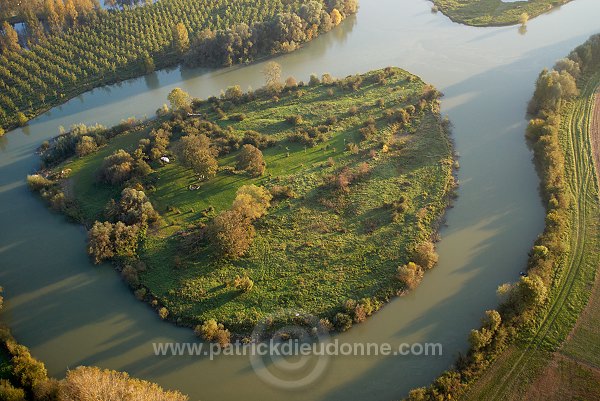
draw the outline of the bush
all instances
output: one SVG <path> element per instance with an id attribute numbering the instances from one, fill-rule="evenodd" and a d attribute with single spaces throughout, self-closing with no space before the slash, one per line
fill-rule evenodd
<path id="1" fill-rule="evenodd" d="M 216 341 L 223 347 L 230 343 L 230 335 L 229 330 L 225 329 L 223 325 L 218 323 L 214 319 L 210 319 L 206 321 L 205 320 L 204 324 L 196 326 L 195 331 L 196 335 L 202 338 L 207 341 Z"/>
<path id="2" fill-rule="evenodd" d="M 435 253 L 435 248 L 432 242 L 428 241 L 427 242 L 423 242 L 417 245 L 414 250 L 413 259 L 415 263 L 423 268 L 423 269 L 428 270 L 435 266 L 438 260 L 438 256 L 436 252 Z"/>
<path id="3" fill-rule="evenodd" d="M 75 152 L 78 157 L 82 157 L 92 153 L 97 150 L 98 146 L 94 138 L 90 136 L 82 136 L 77 143 Z"/>
<path id="4" fill-rule="evenodd" d="M 249 292 L 253 287 L 254 286 L 254 282 L 246 275 L 242 276 L 236 276 L 233 281 L 233 286 L 237 289 L 245 293 L 245 292 Z"/>
<path id="5" fill-rule="evenodd" d="M 235 199 L 232 206 L 232 210 L 238 211 L 243 217 L 252 221 L 262 217 L 270 206 L 270 201 L 272 200 L 272 196 L 269 191 L 264 188 L 253 185 L 244 185 L 237 190 Z"/>
<path id="6" fill-rule="evenodd" d="M 158 214 L 154 209 L 144 191 L 138 190 L 131 188 L 125 188 L 121 193 L 121 198 L 117 206 L 116 215 L 118 220 L 128 225 L 138 224 L 143 225 L 156 222 L 160 216 Z"/>
<path id="7" fill-rule="evenodd" d="M 243 113 L 238 113 L 240 114 L 235 114 L 229 117 L 230 120 L 240 122 L 245 120 L 246 119 L 246 115 Z"/>
<path id="8" fill-rule="evenodd" d="M 339 312 L 341 313 L 336 314 L 333 320 L 334 326 L 337 330 L 342 331 L 342 332 L 347 330 L 352 327 L 353 320 L 348 314 Z"/>
<path id="9" fill-rule="evenodd" d="M 162 307 L 158 309 L 158 314 L 160 318 L 160 319 L 164 320 L 168 317 L 169 313 L 168 309 L 166 307 Z"/>
<path id="10" fill-rule="evenodd" d="M 272 146 L 277 142 L 267 135 L 263 135 L 255 131 L 246 131 L 242 140 L 242 144 L 248 144 L 252 145 L 257 148 L 262 150 Z"/>
<path id="11" fill-rule="evenodd" d="M 35 175 L 28 175 L 27 178 L 27 183 L 31 190 L 35 191 L 39 191 L 43 189 L 46 189 L 54 185 L 54 182 L 38 174 L 33 174 Z"/>
<path id="12" fill-rule="evenodd" d="M 5 379 L 0 379 L 0 400 L 7 401 L 26 401 L 24 389 L 14 387 L 9 381 Z"/>
<path id="13" fill-rule="evenodd" d="M 400 266 L 397 271 L 397 279 L 403 283 L 407 290 L 412 290 L 418 286 L 423 277 L 423 272 L 422 268 L 413 262 L 410 262 L 406 265 Z"/>
<path id="14" fill-rule="evenodd" d="M 96 221 L 88 233 L 88 252 L 96 264 L 101 262 L 106 259 L 111 259 L 114 255 L 114 246 L 112 240 L 113 225 L 109 222 L 105 222 L 103 223 Z"/>
<path id="15" fill-rule="evenodd" d="M 263 175 L 266 168 L 266 164 L 262 153 L 259 149 L 254 146 L 249 144 L 244 144 L 241 151 L 238 155 L 237 158 L 236 170 L 240 171 L 244 171 L 251 176 L 256 177 Z"/>
<path id="16" fill-rule="evenodd" d="M 302 124 L 303 120 L 302 116 L 300 115 L 292 115 L 285 118 L 286 122 L 294 126 Z"/>
<path id="17" fill-rule="evenodd" d="M 290 186 L 285 186 L 275 185 L 269 190 L 274 200 L 288 199 L 295 198 L 297 195 Z"/>
<path id="18" fill-rule="evenodd" d="M 321 83 L 319 78 L 317 75 L 313 74 L 310 76 L 309 85 L 310 86 L 316 86 L 320 84 Z"/>

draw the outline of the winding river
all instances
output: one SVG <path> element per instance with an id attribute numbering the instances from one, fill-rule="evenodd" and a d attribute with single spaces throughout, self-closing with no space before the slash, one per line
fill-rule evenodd
<path id="1" fill-rule="evenodd" d="M 213 361 L 198 357 L 156 357 L 153 352 L 153 341 L 193 341 L 192 332 L 161 321 L 151 309 L 137 301 L 109 266 L 92 267 L 86 255 L 84 230 L 47 211 L 43 203 L 29 193 L 23 178 L 37 166 L 36 146 L 57 134 L 59 127 L 81 122 L 112 125 L 129 116 L 151 115 L 165 100 L 168 92 L 177 85 L 195 96 L 207 97 L 232 84 L 257 87 L 262 84 L 261 64 L 215 70 L 168 70 L 87 93 L 33 120 L 27 127 L 9 133 L 0 140 L 0 281 L 5 288 L 7 306 L 1 319 L 10 325 L 18 341 L 30 347 L 34 355 L 46 363 L 51 375 L 62 376 L 67 369 L 83 364 L 122 370 L 188 394 L 194 399 L 294 400 L 385 400 L 403 397 L 412 386 L 425 385 L 443 371 L 466 346 L 467 335 L 486 310 L 496 305 L 495 289 L 500 283 L 517 279 L 533 240 L 543 227 L 543 210 L 537 191 L 538 181 L 523 136 L 525 125 L 524 110 L 538 72 L 599 30 L 600 1 L 577 0 L 529 22 L 526 34 L 515 27 L 475 28 L 454 24 L 443 15 L 430 13 L 431 3 L 424 0 L 362 0 L 359 15 L 298 51 L 278 58 L 285 74 L 308 80 L 309 74 L 328 72 L 338 77 L 395 64 L 419 75 L 446 93 L 442 106 L 454 124 L 454 135 L 461 166 L 459 199 L 447 215 L 447 225 L 442 230 L 439 266 L 427 274 L 421 286 L 408 296 L 393 301 L 373 317 L 338 337 L 340 341 L 391 343 L 431 342 L 444 344 L 442 357 L 409 356 L 332 357 L 324 374 L 308 388 L 292 391 L 275 388 L 258 379 L 246 357 L 221 357 Z"/>

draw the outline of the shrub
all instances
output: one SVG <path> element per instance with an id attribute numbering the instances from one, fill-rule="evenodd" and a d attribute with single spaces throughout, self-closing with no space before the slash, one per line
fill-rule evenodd
<path id="1" fill-rule="evenodd" d="M 240 114 L 235 114 L 229 117 L 230 120 L 240 122 L 246 119 L 246 115 L 243 113 L 238 113 Z"/>
<path id="2" fill-rule="evenodd" d="M 302 116 L 300 115 L 292 115 L 285 118 L 286 122 L 292 125 L 298 125 L 302 124 L 303 120 Z"/>
<path id="3" fill-rule="evenodd" d="M 335 116 L 328 116 L 325 122 L 326 125 L 331 126 L 335 125 L 338 121 L 338 118 Z"/>
<path id="4" fill-rule="evenodd" d="M 253 288 L 254 284 L 254 282 L 246 275 L 242 276 L 236 276 L 233 281 L 233 287 L 243 292 L 248 292 Z"/>
<path id="5" fill-rule="evenodd" d="M 0 379 L 0 399 L 4 401 L 26 401 L 24 389 L 14 387 L 8 380 L 4 379 Z"/>
<path id="6" fill-rule="evenodd" d="M 202 338 L 207 341 L 214 341 L 218 342 L 222 346 L 227 346 L 230 342 L 230 334 L 228 330 L 224 328 L 223 324 L 218 323 L 213 319 L 209 319 L 201 325 L 196 326 L 195 331 L 196 335 Z"/>
<path id="7" fill-rule="evenodd" d="M 254 146 L 257 148 L 262 150 L 274 145 L 276 142 L 275 140 L 266 135 L 263 135 L 255 131 L 246 131 L 242 140 L 242 144 L 249 144 Z"/>
<path id="8" fill-rule="evenodd" d="M 349 109 L 348 113 L 353 116 L 357 114 L 358 112 L 358 107 L 356 106 L 351 106 Z"/>
<path id="9" fill-rule="evenodd" d="M 232 86 L 228 87 L 224 94 L 224 98 L 231 101 L 236 101 L 240 100 L 243 96 L 243 91 L 242 91 L 240 86 L 238 85 L 234 85 L 236 86 Z"/>
<path id="10" fill-rule="evenodd" d="M 276 200 L 295 198 L 297 196 L 296 194 L 291 187 L 287 186 L 284 186 L 276 185 L 269 189 L 273 199 Z"/>
<path id="11" fill-rule="evenodd" d="M 285 84 L 286 88 L 297 88 L 298 84 L 295 78 L 294 78 L 290 76 L 286 79 Z"/>
<path id="12" fill-rule="evenodd" d="M 121 198 L 117 206 L 116 216 L 118 220 L 123 222 L 128 225 L 139 224 L 144 225 L 148 223 L 152 223 L 158 220 L 159 215 L 154 209 L 144 191 L 138 190 L 131 188 L 125 188 L 121 193 Z"/>
<path id="13" fill-rule="evenodd" d="M 239 212 L 243 217 L 252 221 L 261 217 L 265 214 L 270 206 L 270 202 L 272 199 L 271 193 L 263 187 L 259 187 L 254 185 L 244 185 L 237 190 L 235 199 L 232 206 L 232 210 Z"/>
<path id="14" fill-rule="evenodd" d="M 82 136 L 77 143 L 75 152 L 78 157 L 82 157 L 92 153 L 96 151 L 98 146 L 94 138 L 87 136 Z"/>
<path id="15" fill-rule="evenodd" d="M 345 331 L 352 327 L 353 320 L 352 319 L 349 315 L 345 313 L 340 312 L 335 315 L 335 316 L 333 320 L 334 325 L 337 330 L 341 331 Z"/>
<path id="16" fill-rule="evenodd" d="M 416 246 L 414 251 L 413 258 L 414 262 L 421 267 L 426 270 L 430 269 L 435 266 L 438 260 L 438 256 L 436 252 L 435 253 L 435 248 L 432 242 L 428 241 L 420 243 Z"/>
<path id="17" fill-rule="evenodd" d="M 54 182 L 38 174 L 33 174 L 35 175 L 28 175 L 27 178 L 27 183 L 31 190 L 35 191 L 39 191 L 43 189 L 46 189 L 54 185 Z"/>
<path id="18" fill-rule="evenodd" d="M 320 84 L 321 83 L 319 78 L 317 75 L 313 74 L 310 76 L 309 85 L 310 86 L 316 86 Z"/>
<path id="19" fill-rule="evenodd" d="M 266 168 L 266 164 L 262 152 L 258 148 L 254 146 L 249 144 L 244 144 L 241 151 L 238 155 L 237 158 L 236 170 L 240 171 L 244 171 L 251 176 L 256 177 L 263 175 Z"/>
<path id="20" fill-rule="evenodd" d="M 169 313 L 168 309 L 166 307 L 162 307 L 158 309 L 158 314 L 160 318 L 160 319 L 164 320 L 168 317 Z"/>
<path id="21" fill-rule="evenodd" d="M 420 266 L 419 266 L 413 262 L 410 262 L 407 264 L 399 267 L 397 271 L 397 277 L 399 281 L 401 281 L 408 290 L 412 290 L 418 286 L 423 276 L 423 271 Z"/>
<path id="22" fill-rule="evenodd" d="M 99 263 L 106 259 L 112 258 L 114 255 L 114 247 L 112 242 L 112 238 L 113 225 L 109 222 L 105 222 L 103 223 L 96 221 L 88 233 L 88 253 L 93 257 L 94 263 L 98 264 Z"/>

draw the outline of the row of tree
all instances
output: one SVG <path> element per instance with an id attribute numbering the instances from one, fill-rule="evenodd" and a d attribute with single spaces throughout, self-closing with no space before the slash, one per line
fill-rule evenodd
<path id="1" fill-rule="evenodd" d="M 251 26 L 262 21 L 273 21 L 268 26 L 276 31 L 263 30 L 256 49 L 266 42 L 270 50 L 274 46 L 268 36 L 272 35 L 289 44 L 297 39 L 309 40 L 304 33 L 298 33 L 296 28 L 299 17 L 292 17 L 297 14 L 305 2 L 298 0 L 285 1 L 281 0 L 205 0 L 192 2 L 185 0 L 162 0 L 154 4 L 118 12 L 104 13 L 94 13 L 94 23 L 78 25 L 59 35 L 47 35 L 44 26 L 34 14 L 27 18 L 28 50 L 21 49 L 16 33 L 8 24 L 4 25 L 0 38 L 1 49 L 0 62 L 0 126 L 7 127 L 26 123 L 27 118 L 50 106 L 58 104 L 77 94 L 94 87 L 147 73 L 155 69 L 178 63 L 189 49 L 191 39 L 202 32 L 220 32 L 247 24 Z M 328 1 L 325 8 L 339 7 L 339 14 L 344 15 L 356 10 L 355 0 Z M 53 2 L 56 24 L 58 28 L 65 20 L 70 27 L 74 21 Z M 238 62 L 246 58 L 234 57 L 231 62 Z M 285 26 L 288 21 L 296 24 L 290 27 Z M 71 0 L 64 0 L 66 5 Z"/>
<path id="2" fill-rule="evenodd" d="M 428 387 L 415 389 L 409 393 L 408 401 L 426 401 L 458 399 L 471 384 L 514 338 L 517 331 L 535 327 L 544 315 L 541 311 L 547 300 L 555 270 L 562 263 L 565 252 L 564 233 L 568 232 L 569 202 L 566 190 L 568 185 L 565 175 L 565 157 L 559 139 L 559 132 L 561 128 L 561 114 L 564 104 L 578 94 L 576 82 L 585 83 L 585 77 L 600 68 L 600 35 L 594 35 L 584 44 L 575 49 L 567 58 L 557 62 L 553 69 L 542 71 L 537 81 L 534 95 L 529 105 L 529 112 L 533 117 L 527 129 L 527 138 L 533 145 L 535 159 L 540 171 L 544 199 L 546 203 L 546 227 L 530 252 L 528 263 L 528 275 L 515 284 L 505 284 L 497 290 L 503 301 L 497 310 L 487 311 L 480 329 L 471 331 L 469 352 L 457 360 L 453 369 L 445 372 Z"/>

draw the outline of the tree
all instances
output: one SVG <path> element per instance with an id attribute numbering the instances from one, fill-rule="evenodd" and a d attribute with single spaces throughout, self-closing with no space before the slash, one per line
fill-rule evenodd
<path id="1" fill-rule="evenodd" d="M 529 17 L 528 13 L 524 12 L 519 17 L 519 23 L 523 26 L 525 26 L 527 23 L 529 19 Z"/>
<path id="2" fill-rule="evenodd" d="M 233 259 L 241 257 L 247 252 L 251 245 L 255 234 L 255 231 L 249 219 L 238 210 L 233 209 L 222 212 L 212 220 L 208 227 L 208 237 L 218 254 L 223 257 Z"/>
<path id="3" fill-rule="evenodd" d="M 216 150 L 210 147 L 210 140 L 205 135 L 201 134 L 202 135 L 187 135 L 181 138 L 179 146 L 179 151 L 183 164 L 193 169 L 195 173 L 199 175 L 204 179 L 208 179 L 214 177 L 218 170 L 218 162 L 215 156 Z"/>
<path id="4" fill-rule="evenodd" d="M 271 61 L 266 64 L 262 71 L 265 78 L 267 88 L 275 88 L 280 85 L 281 73 L 281 66 L 277 62 Z"/>
<path id="5" fill-rule="evenodd" d="M 135 257 L 137 253 L 139 239 L 140 229 L 138 225 L 133 225 L 129 226 L 120 221 L 118 221 L 113 227 L 112 238 L 113 236 L 114 252 L 116 256 L 125 257 Z"/>
<path id="6" fill-rule="evenodd" d="M 190 97 L 188 93 L 184 91 L 180 88 L 174 88 L 169 94 L 167 98 L 171 105 L 171 108 L 176 110 L 188 107 L 190 103 Z"/>
<path id="7" fill-rule="evenodd" d="M 64 5 L 65 3 L 65 11 L 67 19 L 70 22 L 71 26 L 75 26 L 77 23 L 77 19 L 79 14 L 75 7 L 73 0 L 65 0 Z"/>
<path id="8" fill-rule="evenodd" d="M 182 23 L 180 22 L 173 27 L 173 41 L 175 49 L 181 54 L 182 54 L 188 51 L 190 46 L 190 42 L 187 27 Z"/>
<path id="9" fill-rule="evenodd" d="M 240 86 L 238 85 L 234 85 L 236 86 L 232 86 L 228 87 L 224 94 L 224 98 L 228 100 L 235 101 L 239 100 L 243 95 L 243 91 L 242 91 Z"/>
<path id="10" fill-rule="evenodd" d="M 407 264 L 399 267 L 397 271 L 397 276 L 398 280 L 402 282 L 408 290 L 412 290 L 417 287 L 421 280 L 423 276 L 423 271 L 420 266 L 419 266 L 413 262 L 410 262 Z"/>
<path id="11" fill-rule="evenodd" d="M 100 180 L 114 185 L 123 183 L 131 178 L 134 165 L 134 159 L 129 153 L 122 149 L 120 149 L 104 159 L 100 171 Z"/>
<path id="12" fill-rule="evenodd" d="M 118 220 L 128 225 L 152 223 L 158 220 L 158 214 L 153 207 L 145 193 L 143 191 L 132 188 L 125 188 L 121 193 L 121 198 L 118 204 L 117 217 Z"/>
<path id="13" fill-rule="evenodd" d="M 86 401 L 109 400 L 130 400 L 159 401 L 188 401 L 188 397 L 176 391 L 165 391 L 157 384 L 129 377 L 127 373 L 110 370 L 105 370 L 95 367 L 85 367 L 81 366 L 73 370 L 68 371 L 65 379 L 61 382 L 60 391 L 60 401 Z"/>
<path id="14" fill-rule="evenodd" d="M 270 206 L 270 202 L 272 198 L 271 192 L 264 188 L 254 185 L 244 185 L 237 190 L 235 199 L 233 203 L 232 210 L 236 210 L 240 211 L 242 215 L 252 221 L 261 217 L 266 214 L 267 211 Z"/>
<path id="15" fill-rule="evenodd" d="M 52 33 L 56 34 L 60 32 L 62 28 L 61 20 L 55 8 L 55 4 L 54 0 L 45 0 L 44 7 L 49 28 Z"/>
<path id="16" fill-rule="evenodd" d="M 2 29 L 4 33 L 2 40 L 2 48 L 6 49 L 10 51 L 14 51 L 17 52 L 21 50 L 21 46 L 19 44 L 18 38 L 18 34 L 16 31 L 8 22 L 4 21 L 2 24 Z"/>
<path id="17" fill-rule="evenodd" d="M 264 174 L 266 168 L 266 164 L 262 153 L 259 149 L 254 146 L 250 144 L 244 144 L 241 151 L 238 155 L 237 158 L 236 170 L 240 171 L 244 171 L 250 175 L 254 177 L 258 177 Z"/>
<path id="18" fill-rule="evenodd" d="M 330 16 L 331 18 L 332 24 L 335 26 L 339 25 L 342 22 L 343 18 L 339 10 L 338 10 L 334 8 L 331 12 Z"/>
<path id="19" fill-rule="evenodd" d="M 77 143 L 75 152 L 78 157 L 82 157 L 92 153 L 97 150 L 97 144 L 93 137 L 88 136 L 84 134 Z"/>
<path id="20" fill-rule="evenodd" d="M 113 225 L 109 222 L 102 222 L 96 221 L 88 233 L 88 252 L 96 264 L 101 262 L 106 259 L 111 259 L 114 255 L 114 247 L 112 242 L 112 238 Z"/>

